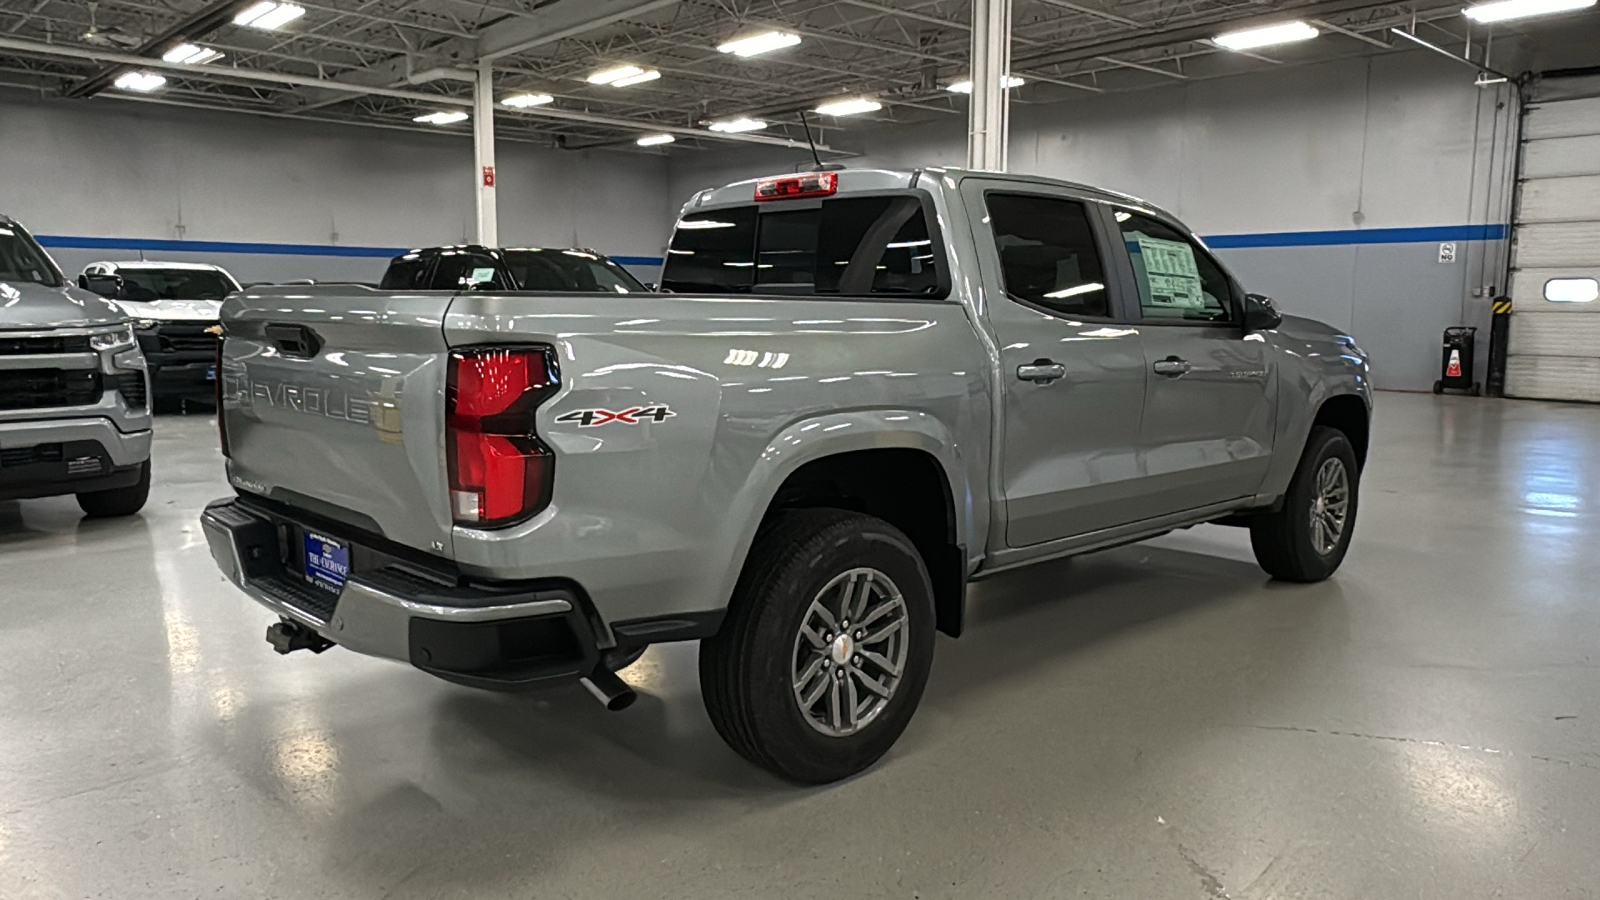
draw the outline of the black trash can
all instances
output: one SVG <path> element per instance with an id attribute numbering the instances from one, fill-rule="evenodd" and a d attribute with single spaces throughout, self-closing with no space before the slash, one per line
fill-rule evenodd
<path id="1" fill-rule="evenodd" d="M 1433 384 L 1433 393 L 1440 394 L 1446 390 L 1461 391 L 1477 397 L 1481 392 L 1481 384 L 1474 380 L 1475 327 L 1456 326 L 1444 329 L 1442 345 L 1441 378 Z"/>

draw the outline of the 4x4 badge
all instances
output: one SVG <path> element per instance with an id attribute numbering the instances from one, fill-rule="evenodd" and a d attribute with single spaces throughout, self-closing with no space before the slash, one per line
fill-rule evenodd
<path id="1" fill-rule="evenodd" d="M 666 404 L 646 407 L 636 407 L 618 411 L 602 409 L 590 409 L 576 410 L 557 417 L 554 421 L 563 423 L 576 422 L 581 427 L 594 427 L 614 422 L 631 425 L 635 425 L 645 420 L 651 420 L 658 423 L 676 415 Z"/>

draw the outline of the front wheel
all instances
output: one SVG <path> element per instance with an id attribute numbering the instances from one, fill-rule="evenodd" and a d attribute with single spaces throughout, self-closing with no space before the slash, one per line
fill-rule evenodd
<path id="1" fill-rule="evenodd" d="M 128 487 L 80 493 L 75 496 L 83 513 L 92 518 L 122 517 L 135 514 L 140 511 L 147 501 L 151 479 L 151 463 L 147 459 L 141 468 L 139 481 Z"/>
<path id="2" fill-rule="evenodd" d="M 1321 426 L 1313 428 L 1280 510 L 1259 516 L 1251 523 L 1251 543 L 1259 564 L 1273 578 L 1301 582 L 1316 582 L 1327 578 L 1338 568 L 1349 547 L 1357 510 L 1359 474 L 1353 449 L 1344 432 Z"/>
<path id="3" fill-rule="evenodd" d="M 701 643 L 700 678 L 707 711 L 719 734 L 743 757 L 786 778 L 812 784 L 830 783 L 863 771 L 885 754 L 905 729 L 920 700 L 932 662 L 935 622 L 932 586 L 922 558 L 902 532 L 880 519 L 839 510 L 809 509 L 783 513 L 756 538 L 719 633 Z"/>

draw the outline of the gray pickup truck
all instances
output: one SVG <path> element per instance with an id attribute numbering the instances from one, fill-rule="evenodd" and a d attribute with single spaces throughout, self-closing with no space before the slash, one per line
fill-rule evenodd
<path id="1" fill-rule="evenodd" d="M 124 516 L 138 512 L 146 502 L 150 481 L 151 420 L 146 366 L 128 316 L 112 302 L 70 285 L 54 262 L 20 224 L 0 214 L 0 501 L 74 494 L 82 510 L 90 516 Z"/>
<path id="2" fill-rule="evenodd" d="M 1249 294 L 1184 226 L 1159 209 L 1128 196 L 1046 179 L 934 168 L 911 171 L 821 171 L 747 181 L 698 194 L 682 209 L 656 294 L 270 288 L 233 295 L 222 306 L 221 421 L 233 496 L 211 504 L 202 517 L 213 555 L 229 579 L 280 617 L 267 636 L 281 652 L 341 645 L 479 688 L 518 689 L 578 681 L 614 709 L 633 697 L 616 673 L 651 643 L 699 638 L 702 693 L 715 728 L 745 758 L 798 782 L 834 781 L 868 767 L 895 742 L 916 708 L 932 663 L 935 630 L 960 635 L 967 582 L 1034 562 L 1111 547 L 1209 521 L 1248 527 L 1259 563 L 1274 577 L 1309 583 L 1331 575 L 1350 543 L 1371 415 L 1367 361 L 1350 337 L 1317 322 L 1281 316 L 1267 299 Z"/>

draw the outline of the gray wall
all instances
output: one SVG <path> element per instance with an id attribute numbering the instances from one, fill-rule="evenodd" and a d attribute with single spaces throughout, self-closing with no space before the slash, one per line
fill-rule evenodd
<path id="1" fill-rule="evenodd" d="M 1285 310 L 1319 318 L 1351 331 L 1373 355 L 1375 382 L 1382 388 L 1427 389 L 1437 376 L 1440 331 L 1460 322 L 1487 327 L 1487 299 L 1472 296 L 1480 285 L 1499 285 L 1503 242 L 1458 242 L 1456 263 L 1439 264 L 1439 240 L 1388 244 L 1386 234 L 1313 236 L 1306 233 L 1503 223 L 1505 151 L 1515 111 L 1508 89 L 1477 89 L 1470 69 L 1423 53 L 1401 53 L 1179 85 L 1166 89 L 1096 96 L 1050 105 L 1014 104 L 1010 169 L 1086 182 L 1138 195 L 1169 209 L 1206 237 L 1270 234 L 1278 246 L 1218 251 L 1250 289 L 1274 296 Z M 848 164 L 893 166 L 960 165 L 964 157 L 964 118 L 952 116 L 932 122 L 871 130 L 859 142 L 863 155 Z M 677 198 L 740 177 L 786 170 L 805 160 L 795 154 L 739 152 L 674 157 L 670 194 Z"/>
<path id="2" fill-rule="evenodd" d="M 71 103 L 0 92 L 0 208 L 39 234 L 81 237 L 386 248 L 460 242 L 472 238 L 474 162 L 470 135 L 425 134 L 196 111 L 110 99 Z M 566 152 L 502 142 L 497 156 L 501 240 L 506 245 L 588 246 L 612 255 L 660 257 L 673 207 L 665 193 L 666 163 L 664 157 L 599 151 Z M 305 254 L 161 251 L 146 256 L 220 263 L 243 281 L 319 278 L 375 279 L 383 272 L 385 258 Z M 52 248 L 52 254 L 71 273 L 93 260 L 137 257 L 129 250 Z"/>

